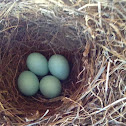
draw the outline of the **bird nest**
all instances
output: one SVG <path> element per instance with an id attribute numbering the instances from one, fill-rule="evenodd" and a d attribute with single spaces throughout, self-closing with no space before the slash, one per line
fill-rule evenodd
<path id="1" fill-rule="evenodd" d="M 51 126 L 57 125 L 68 126 L 77 125 L 82 126 L 91 125 L 95 126 L 100 125 L 100 126 L 107 125 L 118 125 L 122 126 L 125 125 L 126 119 L 126 44 L 126 2 L 122 0 L 118 1 L 109 2 L 106 0 L 93 0 L 89 2 L 88 0 L 83 1 L 81 0 L 39 0 L 17 1 L 5 0 L 0 2 L 0 83 L 0 125 L 25 125 L 30 126 L 34 125 Z M 33 52 L 39 52 L 48 58 L 54 54 L 62 54 L 67 58 L 70 64 L 70 75 L 68 79 L 62 82 L 63 89 L 61 94 L 58 98 L 48 99 L 44 98 L 39 92 L 34 96 L 30 97 L 23 96 L 18 90 L 17 85 L 17 78 L 22 71 L 27 70 L 26 61 L 27 56 Z"/>

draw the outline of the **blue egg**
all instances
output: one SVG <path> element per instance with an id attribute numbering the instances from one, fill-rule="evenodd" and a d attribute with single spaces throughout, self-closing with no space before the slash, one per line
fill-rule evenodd
<path id="1" fill-rule="evenodd" d="M 43 77 L 40 82 L 40 90 L 43 95 L 47 98 L 54 98 L 58 96 L 59 96 L 60 92 L 61 94 L 61 89 L 62 89 L 60 81 L 55 77 L 51 75 L 46 75 L 48 76 Z"/>
<path id="2" fill-rule="evenodd" d="M 18 78 L 18 88 L 20 91 L 21 92 L 25 95 L 27 96 L 31 96 L 35 94 L 36 94 L 39 89 L 39 81 L 36 75 L 33 73 L 29 71 L 25 71 L 21 73 Z"/>
<path id="3" fill-rule="evenodd" d="M 51 74 L 61 80 L 64 80 L 68 78 L 66 77 L 68 77 L 70 72 L 70 68 L 69 64 L 67 60 L 64 56 L 57 54 L 56 55 L 52 55 L 49 60 L 48 63 L 49 70 Z"/>
<path id="4" fill-rule="evenodd" d="M 48 72 L 48 62 L 46 58 L 44 58 L 46 57 L 39 53 L 31 53 L 27 58 L 27 62 L 26 60 L 27 66 L 29 69 L 31 71 L 37 75 L 42 76 L 46 75 Z"/>

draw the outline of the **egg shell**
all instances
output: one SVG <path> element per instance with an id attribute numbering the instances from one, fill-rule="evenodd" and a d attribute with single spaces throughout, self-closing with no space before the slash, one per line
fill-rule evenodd
<path id="1" fill-rule="evenodd" d="M 35 94 L 36 94 L 39 89 L 39 81 L 36 75 L 33 73 L 29 71 L 25 71 L 21 73 L 18 78 L 18 88 L 20 91 L 21 92 L 25 95 L 27 96 L 31 96 Z"/>
<path id="2" fill-rule="evenodd" d="M 37 75 L 39 76 L 43 76 L 47 74 L 48 72 L 48 62 L 46 58 L 44 58 L 46 57 L 42 55 L 42 54 L 34 52 L 35 53 L 31 53 L 27 58 L 27 62 L 26 60 L 27 67 L 30 68 L 28 69 Z"/>
<path id="3" fill-rule="evenodd" d="M 62 89 L 60 81 L 55 77 L 51 75 L 46 75 L 48 76 L 43 77 L 40 82 L 40 90 L 43 95 L 47 98 L 54 98 L 58 96 L 61 92 L 61 87 Z"/>
<path id="4" fill-rule="evenodd" d="M 51 74 L 58 78 L 58 79 L 63 80 L 67 79 L 68 75 L 69 77 L 70 68 L 69 64 L 67 60 L 64 56 L 57 54 L 56 55 L 52 55 L 49 60 L 48 63 L 49 70 Z"/>

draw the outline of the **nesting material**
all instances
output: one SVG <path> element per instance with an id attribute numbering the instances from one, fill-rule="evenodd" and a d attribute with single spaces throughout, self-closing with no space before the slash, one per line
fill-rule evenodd
<path id="1" fill-rule="evenodd" d="M 31 0 L 25 1 L 25 0 L 13 2 L 10 0 L 0 2 L 0 77 L 0 125 L 27 125 L 31 126 L 36 124 L 44 126 L 47 125 L 51 126 L 58 125 L 68 126 L 77 125 L 92 125 L 96 126 L 111 125 L 125 125 L 126 119 L 126 44 L 126 4 L 125 0 L 109 2 L 106 0 L 93 0 L 89 2 L 88 0 L 82 1 L 84 0 L 45 0 L 47 1 Z M 67 58 L 70 65 L 70 75 L 67 80 L 62 81 L 63 90 L 60 96 L 50 100 L 43 97 L 39 92 L 34 96 L 30 97 L 24 96 L 18 91 L 17 82 L 18 77 L 22 71 L 27 70 L 26 63 L 27 56 L 33 52 L 38 52 L 44 55 L 48 59 L 55 54 L 61 54 Z"/>

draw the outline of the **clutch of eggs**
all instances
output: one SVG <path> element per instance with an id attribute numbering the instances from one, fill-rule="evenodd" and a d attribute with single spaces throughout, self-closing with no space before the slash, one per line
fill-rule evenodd
<path id="1" fill-rule="evenodd" d="M 47 59 L 42 54 L 34 52 L 35 53 L 31 53 L 27 58 L 26 62 L 27 66 L 30 71 L 25 71 L 20 74 L 18 78 L 18 88 L 23 94 L 27 96 L 31 96 L 35 94 L 40 90 L 41 93 L 47 98 L 54 98 L 60 95 L 62 88 L 60 80 L 64 80 L 68 78 L 70 70 L 69 64 L 67 60 L 64 56 L 57 54 L 50 57 L 49 61 L 47 61 Z M 37 76 L 45 76 L 39 81 L 39 80 Z M 48 73 L 49 72 L 53 75 L 47 75 Z"/>

